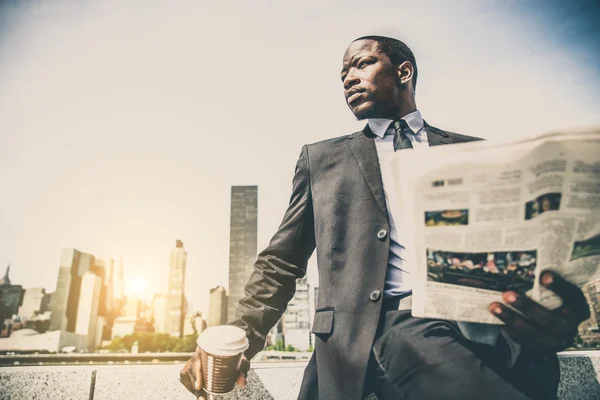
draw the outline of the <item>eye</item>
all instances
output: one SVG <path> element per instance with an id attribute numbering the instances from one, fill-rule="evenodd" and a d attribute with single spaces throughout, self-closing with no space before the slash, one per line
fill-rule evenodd
<path id="1" fill-rule="evenodd" d="M 362 69 L 367 66 L 373 63 L 373 60 L 369 59 L 365 59 L 367 60 L 362 60 L 358 63 L 357 67 L 358 69 Z"/>

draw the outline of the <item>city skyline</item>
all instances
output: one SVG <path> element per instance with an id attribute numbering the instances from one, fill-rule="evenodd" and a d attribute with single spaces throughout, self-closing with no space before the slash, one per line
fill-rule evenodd
<path id="1" fill-rule="evenodd" d="M 140 297 L 141 288 L 138 281 L 124 282 L 132 289 L 126 295 L 123 291 L 123 261 L 121 257 L 116 265 L 113 258 L 103 260 L 74 248 L 63 248 L 55 290 L 46 296 L 46 288 L 24 288 L 20 285 L 13 285 L 9 277 L 10 267 L 8 263 L 0 285 L 11 288 L 19 300 L 0 297 L 0 301 L 5 301 L 7 315 L 2 314 L 2 318 L 16 317 L 17 329 L 24 329 L 18 324 L 22 319 L 26 321 L 36 319 L 44 310 L 44 299 L 48 304 L 50 296 L 54 295 L 54 303 L 50 303 L 49 329 L 86 336 L 87 349 L 100 347 L 104 336 L 114 337 L 115 333 L 139 329 L 138 325 L 152 322 L 153 330 L 159 333 L 163 332 L 181 338 L 193 330 L 187 318 L 191 316 L 201 324 L 220 325 L 227 322 L 227 295 L 223 285 L 210 289 L 210 310 L 199 312 L 192 309 L 184 291 L 187 255 L 183 242 L 177 238 L 171 252 L 168 272 L 169 276 L 168 291 L 164 293 L 146 292 L 146 298 Z M 256 256 L 257 198 L 258 186 L 231 186 L 231 211 L 230 224 L 233 235 L 230 244 L 230 263 L 234 278 L 230 273 L 230 287 L 234 284 L 240 285 L 234 292 L 233 301 L 237 303 Z"/>
<path id="2" fill-rule="evenodd" d="M 238 232 L 238 241 L 231 242 L 229 247 L 230 255 L 228 270 L 228 279 L 215 287 L 223 287 L 227 293 L 226 298 L 230 299 L 229 293 L 231 289 L 232 277 L 229 272 L 231 265 L 239 265 L 242 269 L 237 281 L 246 282 L 256 257 L 257 202 L 258 186 L 249 186 L 231 186 L 231 192 L 230 205 L 232 213 L 228 221 L 232 230 Z M 32 286 L 41 288 L 51 294 L 57 289 L 71 282 L 61 283 L 61 276 L 66 279 L 66 272 L 61 275 L 60 270 L 65 262 L 65 257 L 69 259 L 71 263 L 80 262 L 78 258 L 83 254 L 85 266 L 79 268 L 79 273 L 84 273 L 90 269 L 92 264 L 96 262 L 104 263 L 107 259 L 111 266 L 110 272 L 121 276 L 116 281 L 115 291 L 119 290 L 121 294 L 128 298 L 140 298 L 147 304 L 152 304 L 156 296 L 164 295 L 168 296 L 172 290 L 174 266 L 182 270 L 176 271 L 174 281 L 182 281 L 184 287 L 187 252 L 183 250 L 183 255 L 176 253 L 177 249 L 183 249 L 183 241 L 176 239 L 176 248 L 171 250 L 170 262 L 166 269 L 169 283 L 166 290 L 159 290 L 146 286 L 144 279 L 138 276 L 123 280 L 123 274 L 128 275 L 123 268 L 123 258 L 119 256 L 119 262 L 115 265 L 115 257 L 102 258 L 94 256 L 92 251 L 88 253 L 75 248 L 63 248 L 62 259 L 58 266 L 59 278 L 54 287 Z M 200 312 L 208 318 L 210 311 L 210 303 L 201 308 L 194 306 L 186 300 L 185 306 L 189 305 L 193 307 L 187 312 Z M 243 292 L 243 282 L 234 292 L 234 299 L 230 304 L 235 305 Z M 182 295 L 187 299 L 187 294 L 184 288 Z M 10 261 L 7 266 L 7 272 L 10 267 Z M 58 301 L 62 297 L 59 292 Z M 178 266 L 183 262 L 183 267 Z M 114 267 L 117 272 L 112 272 Z M 212 288 L 208 294 L 212 293 Z"/>
<path id="3" fill-rule="evenodd" d="M 185 292 L 196 310 L 208 310 L 209 288 L 228 285 L 230 186 L 259 185 L 258 251 L 264 249 L 279 225 L 289 199 L 295 164 L 303 144 L 358 131 L 365 123 L 354 121 L 344 102 L 339 74 L 342 55 L 350 40 L 366 34 L 382 34 L 403 39 L 414 49 L 419 66 L 417 105 L 430 124 L 494 140 L 513 139 L 552 130 L 600 124 L 600 76 L 598 65 L 598 31 L 589 24 L 594 14 L 571 2 L 538 8 L 521 2 L 433 2 L 426 4 L 375 3 L 366 8 L 341 7 L 339 2 L 311 2 L 300 4 L 212 4 L 185 2 L 169 8 L 152 1 L 123 4 L 90 1 L 57 8 L 46 2 L 34 2 L 0 12 L 0 60 L 4 66 L 0 74 L 0 180 L 5 193 L 0 213 L 0 265 L 12 264 L 11 278 L 26 288 L 41 287 L 53 292 L 62 248 L 75 248 L 103 259 L 123 259 L 129 291 L 167 292 L 169 247 L 177 237 L 185 242 L 188 254 Z M 316 287 L 317 277 L 314 258 L 309 263 L 308 282 Z M 422 31 L 420 15 L 426 15 L 436 30 Z M 251 82 L 240 84 L 240 67 Z M 233 118 L 230 103 L 242 105 Z M 415 15 L 398 24 L 396 15 Z"/>
<path id="4" fill-rule="evenodd" d="M 12 293 L 13 300 L 0 296 L 0 315 L 6 324 L 6 332 L 2 332 L 3 337 L 11 337 L 11 333 L 32 326 L 31 321 L 48 320 L 47 328 L 40 325 L 39 336 L 18 344 L 24 346 L 40 343 L 48 338 L 49 349 L 57 344 L 46 333 L 59 331 L 59 335 L 76 334 L 68 339 L 78 347 L 83 346 L 89 352 L 105 345 L 110 339 L 136 332 L 147 332 L 165 333 L 181 339 L 185 335 L 200 332 L 208 326 L 221 325 L 232 319 L 238 302 L 243 295 L 244 285 L 252 271 L 257 249 L 257 186 L 231 186 L 231 194 L 229 287 L 234 289 L 228 296 L 223 285 L 210 289 L 209 311 L 200 313 L 191 309 L 184 291 L 187 255 L 183 241 L 177 239 L 170 255 L 168 293 L 145 293 L 152 298 L 151 302 L 139 296 L 140 287 L 131 286 L 136 289 L 126 297 L 123 292 L 123 261 L 121 257 L 117 264 L 113 258 L 103 260 L 90 253 L 86 253 L 74 248 L 63 249 L 57 275 L 55 291 L 47 295 L 44 288 L 24 288 L 20 285 L 14 285 L 10 279 L 8 265 L 0 284 L 5 294 Z M 310 293 L 307 278 L 298 279 L 299 286 L 278 328 L 286 344 L 302 350 L 311 347 L 310 322 L 311 318 Z M 49 302 L 50 314 L 44 314 Z"/>
<path id="5" fill-rule="evenodd" d="M 0 280 L 0 345 L 1 349 L 64 351 L 74 350 L 92 352 L 106 346 L 115 345 L 110 340 L 136 333 L 165 333 L 180 340 L 185 335 L 201 332 L 207 326 L 200 313 L 187 313 L 189 306 L 184 293 L 186 252 L 182 240 L 175 240 L 175 247 L 171 249 L 171 260 L 169 268 L 169 293 L 154 295 L 152 304 L 134 295 L 124 296 L 122 289 L 123 266 L 121 260 L 115 265 L 114 259 L 102 260 L 89 253 L 72 248 L 63 249 L 56 280 L 56 290 L 48 294 L 44 288 L 24 288 L 10 279 L 10 264 Z"/>

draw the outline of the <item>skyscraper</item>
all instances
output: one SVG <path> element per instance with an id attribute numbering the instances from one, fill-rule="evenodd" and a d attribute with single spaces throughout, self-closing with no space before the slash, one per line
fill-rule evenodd
<path id="1" fill-rule="evenodd" d="M 113 297 L 114 265 L 114 260 L 109 258 L 107 263 L 100 259 L 96 259 L 93 268 L 94 273 L 102 279 L 102 285 L 100 295 L 98 310 L 98 319 L 99 317 L 98 327 L 99 335 L 96 341 L 98 344 L 102 340 L 110 340 L 112 327 L 114 319 L 118 316 L 120 310 L 115 308 Z"/>
<path id="2" fill-rule="evenodd" d="M 124 287 L 123 270 L 123 262 L 121 257 L 117 264 L 111 258 L 110 262 L 109 277 L 110 285 L 112 288 L 112 295 L 110 316 L 106 318 L 106 328 L 103 337 L 105 340 L 109 340 L 115 335 L 111 333 L 116 320 L 121 314 L 122 310 L 125 305 Z"/>
<path id="3" fill-rule="evenodd" d="M 123 305 L 124 291 L 123 266 L 123 262 L 120 257 L 118 264 L 113 264 L 112 272 L 110 278 L 112 282 L 112 286 L 113 290 L 112 294 L 113 302 L 113 309 L 120 311 Z"/>
<path id="4" fill-rule="evenodd" d="M 21 285 L 13 285 L 10 280 L 9 275 L 10 269 L 10 265 L 7 265 L 4 276 L 0 280 L 0 302 L 4 303 L 0 305 L 0 308 L 4 308 L 4 318 L 10 318 L 14 315 L 18 314 L 18 310 L 23 300 L 24 291 Z M 0 323 L 2 326 L 3 319 Z"/>
<path id="5" fill-rule="evenodd" d="M 227 297 L 225 289 L 221 286 L 218 286 L 210 290 L 209 303 L 208 327 L 217 326 L 226 324 L 227 320 Z"/>
<path id="6" fill-rule="evenodd" d="M 136 317 L 124 316 L 120 316 L 115 319 L 114 324 L 112 330 L 111 338 L 113 339 L 116 337 L 124 337 L 133 333 L 134 333 L 136 324 L 138 319 Z"/>
<path id="7" fill-rule="evenodd" d="M 98 313 L 99 315 L 103 316 L 107 315 L 110 311 L 112 307 L 111 300 L 112 302 L 112 293 L 108 293 L 112 291 L 112 280 L 110 268 L 107 268 L 107 264 L 103 260 L 99 259 L 95 259 L 94 265 L 90 270 L 102 279 L 102 284 L 99 304 Z"/>
<path id="8" fill-rule="evenodd" d="M 99 310 L 102 287 L 103 285 L 102 278 L 92 271 L 86 271 L 81 279 L 81 287 L 77 311 L 77 322 L 75 328 L 75 334 L 87 335 L 87 347 L 88 351 L 93 351 L 100 342 L 102 337 L 97 337 L 98 333 L 103 334 L 101 329 L 99 333 L 99 328 L 98 324 L 99 320 Z M 102 318 L 100 329 L 103 328 L 104 318 Z"/>
<path id="9" fill-rule="evenodd" d="M 185 303 L 184 290 L 185 276 L 187 253 L 184 248 L 183 244 L 181 240 L 177 240 L 175 248 L 171 250 L 168 290 L 167 310 L 167 314 L 165 318 L 165 332 L 178 337 L 183 337 L 185 313 Z"/>
<path id="10" fill-rule="evenodd" d="M 229 291 L 227 321 L 233 320 L 239 300 L 244 297 L 244 287 L 252 272 L 257 253 L 257 186 L 232 186 L 231 195 L 230 238 L 229 281 Z"/>
<path id="11" fill-rule="evenodd" d="M 53 293 L 54 292 L 50 293 L 46 293 L 44 297 L 44 299 L 42 303 L 41 313 L 50 312 L 51 312 L 51 304 Z"/>
<path id="12" fill-rule="evenodd" d="M 306 278 L 296 279 L 296 291 L 293 298 L 289 302 L 286 310 L 282 318 L 283 332 L 286 346 L 291 345 L 297 349 L 302 350 L 306 350 L 311 346 L 309 311 L 309 285 Z"/>
<path id="13" fill-rule="evenodd" d="M 132 297 L 127 297 L 123 311 L 123 316 L 127 316 L 139 318 L 142 316 L 143 308 L 143 304 L 142 300 L 135 295 L 131 296 Z"/>
<path id="14" fill-rule="evenodd" d="M 154 322 L 154 328 L 157 333 L 166 333 L 166 320 L 167 308 L 168 296 L 164 294 L 155 294 L 153 299 L 152 310 L 152 318 Z"/>
<path id="15" fill-rule="evenodd" d="M 28 319 L 34 318 L 38 314 L 42 312 L 47 307 L 44 303 L 48 301 L 49 297 L 47 296 L 44 288 L 30 288 L 25 291 L 23 299 L 22 304 L 19 308 L 18 315 L 23 318 Z"/>
<path id="16" fill-rule="evenodd" d="M 56 290 L 53 294 L 51 304 L 51 330 L 59 330 L 71 332 L 75 332 L 82 276 L 94 266 L 94 258 L 92 255 L 80 252 L 75 249 L 64 249 L 62 253 L 59 269 Z"/>

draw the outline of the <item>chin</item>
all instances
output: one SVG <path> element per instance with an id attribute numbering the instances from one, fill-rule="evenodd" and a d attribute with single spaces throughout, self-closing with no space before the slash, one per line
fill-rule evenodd
<path id="1" fill-rule="evenodd" d="M 368 103 L 363 103 L 351 108 L 351 110 L 357 120 L 362 120 L 372 118 L 376 113 L 376 111 L 373 105 Z"/>

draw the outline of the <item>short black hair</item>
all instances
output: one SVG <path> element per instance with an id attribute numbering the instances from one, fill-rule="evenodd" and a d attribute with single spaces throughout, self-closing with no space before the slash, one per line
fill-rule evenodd
<path id="1" fill-rule="evenodd" d="M 412 65 L 414 70 L 412 80 L 414 89 L 416 87 L 418 71 L 415 57 L 410 48 L 403 42 L 397 39 L 382 36 L 372 35 L 356 38 L 354 42 L 361 40 L 372 40 L 377 42 L 379 50 L 390 58 L 393 65 L 398 66 L 408 60 Z"/>

